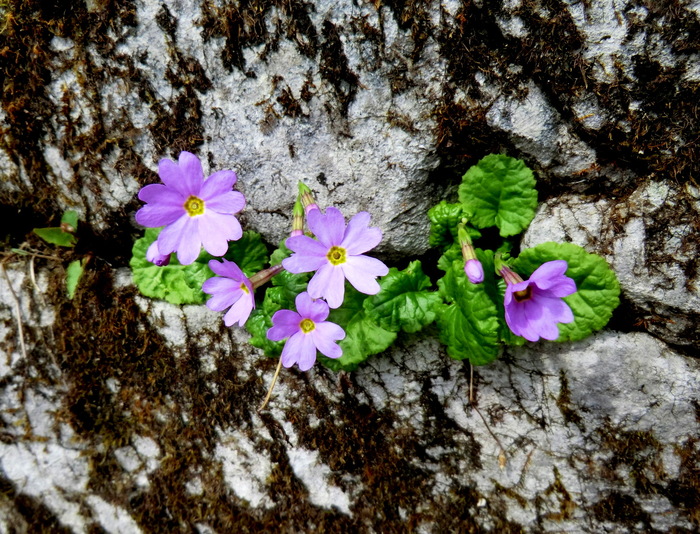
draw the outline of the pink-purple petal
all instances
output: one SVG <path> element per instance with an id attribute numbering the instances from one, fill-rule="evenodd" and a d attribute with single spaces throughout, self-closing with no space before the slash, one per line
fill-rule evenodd
<path id="1" fill-rule="evenodd" d="M 221 261 L 215 260 L 210 260 L 208 264 L 209 268 L 216 274 L 223 277 L 228 277 L 240 282 L 246 278 L 243 272 L 234 261 L 233 262 L 223 259 Z"/>
<path id="2" fill-rule="evenodd" d="M 298 313 L 290 310 L 278 310 L 272 317 L 273 326 L 268 330 L 267 335 L 268 339 L 275 341 L 280 341 L 300 331 L 300 323 L 302 319 Z"/>
<path id="3" fill-rule="evenodd" d="M 370 217 L 369 213 L 365 212 L 360 212 L 353 217 L 349 222 L 340 246 L 346 249 L 349 254 L 353 255 L 362 254 L 377 246 L 381 241 L 382 237 L 382 233 L 380 229 L 375 227 L 369 228 L 368 225 Z"/>
<path id="4" fill-rule="evenodd" d="M 185 199 L 192 193 L 188 190 L 186 181 L 183 177 L 182 170 L 177 163 L 169 159 L 165 158 L 159 161 L 158 168 L 158 173 L 162 181 L 166 186 L 174 189 L 180 193 Z"/>
<path id="5" fill-rule="evenodd" d="M 176 251 L 181 240 L 185 229 L 191 221 L 191 218 L 187 215 L 182 215 L 181 217 L 163 229 L 158 236 L 158 245 L 159 251 L 163 254 L 167 254 Z"/>
<path id="6" fill-rule="evenodd" d="M 369 274 L 360 267 L 348 261 L 348 262 L 342 265 L 343 274 L 354 288 L 360 292 L 369 295 L 376 295 L 381 289 L 373 274 Z"/>
<path id="7" fill-rule="evenodd" d="M 327 249 L 331 247 L 340 245 L 345 231 L 345 222 L 342 213 L 337 209 L 333 207 L 328 207 L 324 215 L 318 210 L 313 210 L 307 214 L 307 219 L 308 225 L 310 230 Z"/>
<path id="8" fill-rule="evenodd" d="M 378 276 L 385 276 L 388 272 L 388 268 L 384 263 L 377 259 L 369 256 L 360 255 L 358 256 L 349 256 L 346 262 L 341 266 L 345 276 L 355 289 L 363 293 L 373 295 L 379 292 L 380 288 L 375 279 Z"/>
<path id="9" fill-rule="evenodd" d="M 138 194 L 138 198 L 145 203 L 152 203 L 162 205 L 176 205 L 183 209 L 186 198 L 175 189 L 162 184 L 151 184 L 143 187 Z"/>
<path id="10" fill-rule="evenodd" d="M 187 151 L 182 151 L 179 156 L 178 165 L 180 167 L 182 177 L 185 183 L 185 187 L 189 194 L 192 195 L 199 196 L 204 179 L 204 177 L 201 162 L 197 156 Z"/>
<path id="11" fill-rule="evenodd" d="M 200 191 L 201 198 L 207 200 L 229 192 L 230 192 L 237 179 L 236 172 L 229 170 L 223 170 L 214 173 L 205 179 L 205 180 Z"/>
<path id="12" fill-rule="evenodd" d="M 305 371 L 311 368 L 315 362 L 316 356 L 316 348 L 311 338 L 301 332 L 297 332 L 288 339 L 283 349 L 281 356 L 281 360 L 284 367 L 288 368 L 298 362 L 300 370 Z"/>
<path id="13" fill-rule="evenodd" d="M 241 292 L 241 296 L 232 306 L 224 316 L 224 324 L 229 327 L 238 322 L 239 326 L 242 327 L 249 317 L 254 305 L 254 301 L 252 295 Z"/>
<path id="14" fill-rule="evenodd" d="M 230 225 L 233 221 L 227 218 L 232 217 L 215 213 L 205 213 L 204 215 L 194 218 L 197 222 L 199 234 L 201 238 L 204 249 L 213 256 L 223 256 L 228 251 L 228 242 L 231 231 L 231 227 L 226 225 Z"/>
<path id="15" fill-rule="evenodd" d="M 313 339 L 310 335 L 298 334 L 303 336 L 303 341 L 299 350 L 298 359 L 298 364 L 299 370 L 305 372 L 312 368 L 316 361 L 317 353 L 316 345 L 314 344 Z"/>
<path id="16" fill-rule="evenodd" d="M 561 260 L 555 260 L 553 261 L 545 262 L 533 272 L 529 279 L 532 282 L 534 282 L 543 289 L 547 289 L 551 283 L 564 275 L 568 267 L 567 261 Z"/>
<path id="17" fill-rule="evenodd" d="M 308 293 L 314 298 L 324 298 L 330 307 L 335 309 L 342 305 L 344 297 L 344 284 L 345 278 L 341 268 L 333 266 L 329 263 L 321 267 L 311 279 L 308 286 Z"/>
<path id="18" fill-rule="evenodd" d="M 207 198 L 203 197 L 207 209 L 224 214 L 236 214 L 245 208 L 245 197 L 240 192 L 234 191 L 230 191 L 213 197 Z"/>
<path id="19" fill-rule="evenodd" d="M 288 238 L 285 242 L 285 245 L 292 251 L 303 256 L 317 256 L 322 258 L 326 258 L 329 248 L 325 246 L 316 240 L 304 235 L 299 235 Z"/>
<path id="20" fill-rule="evenodd" d="M 548 287 L 542 287 L 542 281 L 538 281 L 534 282 L 542 294 L 547 296 L 560 298 L 568 296 L 577 291 L 576 285 L 574 280 L 565 276 L 561 276 L 548 284 L 544 284 Z"/>
<path id="21" fill-rule="evenodd" d="M 573 322 L 574 318 L 572 310 L 566 302 L 560 298 L 541 297 L 539 300 L 555 322 L 566 324 Z"/>
<path id="22" fill-rule="evenodd" d="M 322 300 L 312 298 L 307 291 L 297 295 L 295 302 L 296 308 L 301 317 L 311 319 L 314 323 L 323 321 L 329 316 L 329 307 L 327 303 Z"/>
<path id="23" fill-rule="evenodd" d="M 178 261 L 184 265 L 188 265 L 194 262 L 201 251 L 201 243 L 196 223 L 191 217 L 185 215 L 170 225 L 165 227 L 158 236 L 158 246 L 161 253 L 168 253 L 176 250 Z"/>
<path id="24" fill-rule="evenodd" d="M 330 358 L 338 358 L 342 356 L 342 350 L 336 342 L 345 338 L 345 333 L 343 329 L 335 323 L 327 322 L 318 322 L 315 329 L 310 334 L 313 338 L 314 343 L 316 347 L 321 353 Z"/>
<path id="25" fill-rule="evenodd" d="M 135 215 L 135 219 L 140 225 L 151 228 L 156 228 L 162 226 L 166 226 L 172 223 L 185 214 L 185 209 L 181 206 L 174 206 L 154 204 L 147 204 L 138 210 Z"/>

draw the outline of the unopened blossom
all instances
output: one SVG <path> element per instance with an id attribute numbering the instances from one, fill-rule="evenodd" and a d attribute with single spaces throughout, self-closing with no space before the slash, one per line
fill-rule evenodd
<path id="1" fill-rule="evenodd" d="M 317 351 L 330 358 L 338 358 L 342 356 L 342 350 L 336 342 L 345 338 L 345 332 L 339 325 L 325 320 L 329 314 L 329 305 L 322 300 L 315 300 L 306 291 L 297 295 L 295 302 L 297 311 L 287 310 L 279 310 L 272 317 L 273 326 L 267 332 L 268 339 L 275 341 L 280 341 L 287 338 L 281 357 L 282 366 L 288 368 L 297 363 L 301 371 L 306 371 L 312 367 L 316 360 Z"/>
<path id="2" fill-rule="evenodd" d="M 458 238 L 465 263 L 465 273 L 471 283 L 476 284 L 483 282 L 484 278 L 484 273 L 482 264 L 477 258 L 471 239 L 466 230 L 464 222 L 463 222 L 458 225 Z"/>
<path id="3" fill-rule="evenodd" d="M 237 322 L 242 327 L 249 317 L 252 310 L 255 306 L 253 284 L 235 263 L 222 258 L 222 262 L 213 259 L 209 263 L 209 267 L 217 276 L 207 279 L 202 286 L 202 290 L 212 296 L 206 303 L 207 307 L 214 311 L 222 311 L 229 308 L 223 318 L 226 326 L 231 326 Z"/>
<path id="4" fill-rule="evenodd" d="M 170 260 L 170 254 L 161 254 L 158 248 L 158 244 L 157 240 L 151 243 L 147 250 L 146 255 L 146 260 L 158 266 L 165 266 L 169 264 Z"/>
<path id="5" fill-rule="evenodd" d="M 363 253 L 375 247 L 382 240 L 382 232 L 376 227 L 368 227 L 370 216 L 368 212 L 360 212 L 353 217 L 346 226 L 342 213 L 337 208 L 329 207 L 324 214 L 318 208 L 307 212 L 308 227 L 317 239 L 313 239 L 304 235 L 291 237 L 286 240 L 286 246 L 295 253 L 283 261 L 284 268 L 293 273 L 316 272 L 309 282 L 308 291 L 311 298 L 324 298 L 331 308 L 338 308 L 344 300 L 344 285 L 346 278 L 354 288 L 363 293 L 373 295 L 379 292 L 380 288 L 375 277 L 388 274 L 388 269 L 384 263 Z"/>
<path id="6" fill-rule="evenodd" d="M 548 340 L 556 340 L 559 336 L 558 323 L 568 324 L 574 320 L 573 312 L 563 298 L 572 294 L 577 290 L 574 280 L 564 274 L 569 266 L 565 260 L 557 260 L 544 263 L 534 271 L 528 280 L 524 280 L 506 266 L 502 267 L 499 272 L 507 284 L 504 302 L 506 322 L 513 333 L 531 341 L 537 341 L 541 338 Z"/>
<path id="7" fill-rule="evenodd" d="M 470 259 L 466 261 L 464 270 L 470 282 L 474 284 L 478 284 L 484 281 L 484 274 L 483 267 L 481 263 L 478 259 Z"/>
<path id="8" fill-rule="evenodd" d="M 163 255 L 175 252 L 180 263 L 186 265 L 193 263 L 200 253 L 202 246 L 212 256 L 222 256 L 228 251 L 228 241 L 241 239 L 242 229 L 235 215 L 242 210 L 245 204 L 245 198 L 241 193 L 231 190 L 237 179 L 236 173 L 229 170 L 218 171 L 205 179 L 200 161 L 194 154 L 182 151 L 177 163 L 168 159 L 162 159 L 159 163 L 159 175 L 163 183 L 147 185 L 139 191 L 139 198 L 146 203 L 136 214 L 136 222 L 147 227 L 164 227 L 158 237 L 158 251 Z"/>

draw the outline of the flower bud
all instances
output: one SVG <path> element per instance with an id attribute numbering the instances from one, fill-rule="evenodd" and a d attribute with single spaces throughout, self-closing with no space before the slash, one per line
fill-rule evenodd
<path id="1" fill-rule="evenodd" d="M 304 217 L 305 212 L 302 203 L 300 196 L 298 196 L 293 209 L 293 213 L 292 230 L 290 236 L 292 237 L 300 235 L 303 235 Z"/>
<path id="2" fill-rule="evenodd" d="M 301 200 L 306 214 L 308 217 L 309 212 L 313 210 L 318 210 L 319 208 L 314 199 L 311 193 L 310 188 L 300 181 L 298 185 L 299 195 Z"/>
<path id="3" fill-rule="evenodd" d="M 158 242 L 156 239 L 149 247 L 146 253 L 146 260 L 154 264 L 159 267 L 168 265 L 170 261 L 170 254 L 161 254 L 158 248 Z"/>
<path id="4" fill-rule="evenodd" d="M 482 265 L 477 259 L 471 259 L 466 261 L 464 269 L 467 276 L 470 282 L 474 284 L 478 284 L 484 281 L 484 273 Z"/>
<path id="5" fill-rule="evenodd" d="M 483 282 L 484 278 L 484 274 L 483 267 L 477 257 L 471 241 L 465 227 L 463 222 L 458 225 L 458 240 L 460 244 L 463 257 L 465 261 L 465 265 L 464 270 L 470 282 L 476 284 Z"/>

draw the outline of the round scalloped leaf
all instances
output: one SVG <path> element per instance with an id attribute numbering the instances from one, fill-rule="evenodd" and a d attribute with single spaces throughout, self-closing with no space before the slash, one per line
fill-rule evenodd
<path id="1" fill-rule="evenodd" d="M 344 353 L 337 359 L 328 358 L 318 353 L 319 362 L 335 371 L 342 370 L 350 371 L 354 370 L 371 355 L 380 353 L 387 349 L 396 338 L 397 334 L 381 327 L 371 318 L 365 309 L 364 302 L 368 297 L 351 288 L 346 283 L 346 295 L 342 306 L 331 311 L 328 320 L 337 324 L 345 330 L 346 337 L 338 343 Z"/>
<path id="2" fill-rule="evenodd" d="M 440 246 L 447 247 L 457 240 L 457 226 L 467 215 L 464 210 L 464 206 L 458 203 L 450 204 L 443 200 L 428 211 L 428 217 L 431 224 L 429 238 L 429 244 L 432 246 Z M 467 225 L 466 229 L 471 239 L 477 239 L 482 236 L 479 231 Z"/>
<path id="3" fill-rule="evenodd" d="M 467 359 L 474 365 L 484 365 L 496 359 L 500 353 L 499 334 L 500 324 L 497 307 L 487 292 L 485 284 L 471 284 L 464 273 L 464 261 L 459 259 L 452 262 L 451 268 L 447 270 L 445 276 L 438 281 L 439 293 L 450 303 L 441 305 L 437 319 L 441 342 L 446 345 L 449 357 L 460 360 Z"/>
<path id="4" fill-rule="evenodd" d="M 430 279 L 423 273 L 420 260 L 412 261 L 402 272 L 392 267 L 387 275 L 380 279 L 381 291 L 377 294 L 365 299 L 364 308 L 372 319 L 382 328 L 392 332 L 402 331 L 409 333 L 417 332 L 434 321 L 436 317 L 437 309 L 442 301 L 441 297 L 435 292 L 426 290 L 431 286 Z"/>
<path id="5" fill-rule="evenodd" d="M 531 170 L 521 160 L 498 154 L 493 154 L 485 157 L 467 171 L 459 188 L 459 198 L 469 216 L 469 222 L 478 228 L 485 228 L 496 225 L 499 229 L 501 236 L 505 237 L 519 234 L 527 228 L 534 216 L 537 205 L 537 192 L 535 188 L 536 183 Z"/>
<path id="6" fill-rule="evenodd" d="M 620 285 L 614 273 L 604 259 L 598 255 L 589 253 L 579 246 L 569 243 L 560 243 L 548 242 L 523 251 L 512 263 L 513 269 L 526 279 L 540 266 L 547 261 L 564 260 L 569 264 L 566 274 L 576 282 L 577 292 L 563 299 L 571 307 L 575 320 L 569 324 L 559 324 L 560 337 L 555 341 L 574 341 L 582 339 L 605 326 L 610 319 L 614 310 L 619 304 Z"/>
<path id="7" fill-rule="evenodd" d="M 144 296 L 163 299 L 173 304 L 203 304 L 208 296 L 201 289 L 203 282 L 215 275 L 208 267 L 207 262 L 211 257 L 203 252 L 194 263 L 186 266 L 179 263 L 173 254 L 168 265 L 160 267 L 153 264 L 146 259 L 146 252 L 151 243 L 157 239 L 160 229 L 149 228 L 145 231 L 145 236 L 134 243 L 130 265 L 134 282 Z"/>

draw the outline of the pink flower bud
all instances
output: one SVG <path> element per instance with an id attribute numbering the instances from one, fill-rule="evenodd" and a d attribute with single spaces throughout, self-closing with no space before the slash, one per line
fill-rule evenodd
<path id="1" fill-rule="evenodd" d="M 159 267 L 168 265 L 170 261 L 170 254 L 160 254 L 158 247 L 158 243 L 156 239 L 149 247 L 146 253 L 146 260 L 154 264 Z"/>
<path id="2" fill-rule="evenodd" d="M 475 259 L 469 259 L 465 264 L 464 270 L 470 282 L 474 284 L 478 284 L 484 281 L 484 273 L 482 265 L 479 260 Z"/>

